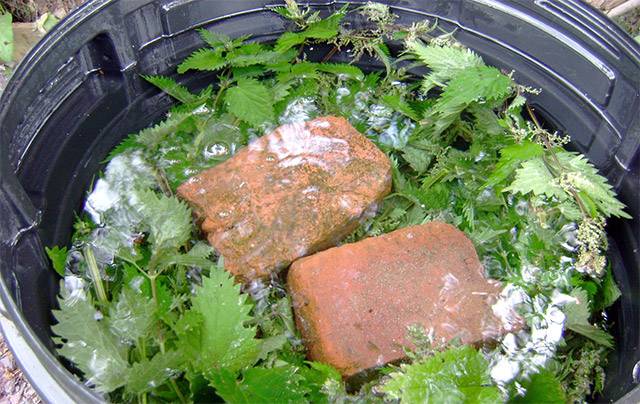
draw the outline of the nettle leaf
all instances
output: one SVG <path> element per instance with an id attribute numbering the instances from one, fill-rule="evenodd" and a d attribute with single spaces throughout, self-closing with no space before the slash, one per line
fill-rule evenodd
<path id="1" fill-rule="evenodd" d="M 61 247 L 55 246 L 52 248 L 45 247 L 45 250 L 48 256 L 52 263 L 54 269 L 60 276 L 65 277 L 65 270 L 68 253 L 67 247 Z"/>
<path id="2" fill-rule="evenodd" d="M 192 114 L 188 113 L 182 113 L 180 114 L 172 114 L 168 119 L 152 127 L 147 128 L 139 132 L 136 138 L 136 141 L 145 147 L 148 151 L 152 151 L 171 135 L 179 131 L 192 127 L 194 118 Z"/>
<path id="3" fill-rule="evenodd" d="M 523 387 L 527 390 L 525 396 L 516 396 L 509 401 L 509 403 L 529 403 L 534 404 L 538 403 L 561 404 L 566 403 L 565 393 L 561 383 L 553 373 L 547 370 L 542 370 L 541 372 L 534 375 L 531 378 L 527 383 L 523 383 Z"/>
<path id="4" fill-rule="evenodd" d="M 186 59 L 178 65 L 177 70 L 178 74 L 183 74 L 190 70 L 209 71 L 215 71 L 227 66 L 227 60 L 224 58 L 220 49 L 212 49 L 204 48 L 195 51 Z"/>
<path id="5" fill-rule="evenodd" d="M 463 110 L 472 103 L 503 100 L 509 97 L 513 89 L 513 83 L 510 77 L 503 75 L 497 68 L 486 66 L 478 66 L 465 69 L 453 76 L 432 109 L 427 111 L 426 119 L 431 120 L 434 134 L 440 134 L 454 122 Z"/>
<path id="6" fill-rule="evenodd" d="M 200 351 L 202 343 L 202 332 L 204 320 L 202 315 L 200 313 L 193 310 L 189 310 L 184 313 L 176 322 L 173 327 L 174 331 L 178 337 L 177 345 L 179 350 L 185 358 L 187 363 L 191 363 L 196 373 L 201 366 L 197 361 L 200 356 Z"/>
<path id="7" fill-rule="evenodd" d="M 251 319 L 249 313 L 252 307 L 247 301 L 248 295 L 240 294 L 240 285 L 235 284 L 232 276 L 224 270 L 217 267 L 212 267 L 209 277 L 203 278 L 202 286 L 198 288 L 195 295 L 192 299 L 192 307 L 190 311 L 198 314 L 201 319 L 201 323 L 199 327 L 199 338 L 189 337 L 192 344 L 197 340 L 199 349 L 191 353 L 196 354 L 196 369 L 209 378 L 213 372 L 219 369 L 225 369 L 235 372 L 253 364 L 257 359 L 260 352 L 259 340 L 255 339 L 256 331 L 255 327 L 243 325 Z M 186 324 L 190 327 L 195 327 L 198 321 L 195 317 Z"/>
<path id="8" fill-rule="evenodd" d="M 120 342 L 119 338 L 110 332 L 108 320 L 101 315 L 89 301 L 71 297 L 63 286 L 59 301 L 60 309 L 52 312 L 58 323 L 52 326 L 53 333 L 58 336 L 53 339 L 60 347 L 58 353 L 73 362 L 82 372 L 88 383 L 95 386 L 96 391 L 105 393 L 113 391 L 124 385 L 127 381 L 123 377 L 128 368 L 127 351 L 128 347 Z"/>
<path id="9" fill-rule="evenodd" d="M 609 307 L 615 303 L 621 296 L 621 292 L 613 276 L 612 269 L 609 265 L 607 272 L 603 278 L 597 295 L 595 309 L 598 310 L 603 310 Z"/>
<path id="10" fill-rule="evenodd" d="M 213 254 L 214 250 L 210 245 L 199 241 L 187 254 L 171 254 L 163 258 L 159 265 L 160 268 L 165 268 L 172 265 L 191 266 L 202 268 L 207 268 L 215 263 L 208 259 Z"/>
<path id="11" fill-rule="evenodd" d="M 504 147 L 500 150 L 500 158 L 493 171 L 487 180 L 485 186 L 495 186 L 505 181 L 520 165 L 524 161 L 544 155 L 544 149 L 541 145 L 526 140 L 520 143 Z"/>
<path id="12" fill-rule="evenodd" d="M 338 35 L 340 24 L 346 13 L 346 7 L 343 7 L 341 10 L 324 19 L 312 23 L 304 30 L 304 34 L 307 38 L 320 39 L 331 39 Z"/>
<path id="13" fill-rule="evenodd" d="M 331 39 L 337 36 L 339 32 L 340 24 L 346 13 L 346 8 L 344 8 L 325 19 L 310 23 L 307 28 L 303 31 L 295 33 L 293 32 L 286 32 L 281 35 L 277 41 L 274 50 L 277 52 L 283 52 L 303 43 L 308 39 L 315 39 L 326 40 Z"/>
<path id="14" fill-rule="evenodd" d="M 480 57 L 471 50 L 464 48 L 456 48 L 449 46 L 431 45 L 425 45 L 422 41 L 416 40 L 407 42 L 406 47 L 407 51 L 431 69 L 431 73 L 423 81 L 422 91 L 426 93 L 433 87 L 444 87 L 449 80 L 458 73 L 466 69 L 485 65 Z"/>
<path id="15" fill-rule="evenodd" d="M 514 180 L 509 186 L 504 189 L 505 192 L 519 193 L 525 195 L 531 193 L 537 196 L 542 195 L 549 197 L 556 197 L 561 201 L 567 198 L 565 191 L 554 181 L 554 177 L 547 167 L 541 156 L 533 159 L 523 162 L 520 168 L 516 170 L 516 175 Z"/>
<path id="16" fill-rule="evenodd" d="M 273 98 L 268 88 L 255 79 L 240 79 L 237 85 L 228 89 L 225 96 L 225 100 L 229 111 L 236 116 L 246 122 L 254 126 L 258 126 L 274 119 Z"/>
<path id="17" fill-rule="evenodd" d="M 125 285 L 121 291 L 116 303 L 111 305 L 109 313 L 110 319 L 110 329 L 113 334 L 119 337 L 121 341 L 131 344 L 137 343 L 140 338 L 147 336 L 150 329 L 154 322 L 155 308 L 154 302 L 142 293 L 137 292 Z"/>
<path id="18" fill-rule="evenodd" d="M 428 153 L 424 150 L 407 145 L 402 150 L 402 156 L 407 163 L 419 174 L 424 173 L 427 169 L 432 161 L 433 155 Z"/>
<path id="19" fill-rule="evenodd" d="M 565 327 L 594 341 L 599 344 L 609 348 L 613 348 L 613 337 L 605 331 L 591 324 L 589 321 L 591 314 L 589 307 L 589 302 L 587 292 L 580 288 L 576 288 L 572 291 L 571 295 L 577 299 L 578 303 L 568 303 L 563 308 L 566 318 Z"/>
<path id="20" fill-rule="evenodd" d="M 193 103 L 198 101 L 199 97 L 191 92 L 185 87 L 179 84 L 175 80 L 162 76 L 147 76 L 142 76 L 145 80 L 157 87 L 172 97 L 183 103 Z"/>
<path id="21" fill-rule="evenodd" d="M 305 380 L 305 386 L 310 390 L 307 397 L 309 402 L 316 403 L 332 403 L 338 401 L 332 399 L 331 395 L 324 390 L 327 383 L 334 385 L 346 395 L 345 386 L 340 373 L 333 367 L 324 363 L 318 362 L 306 362 L 310 367 L 303 367 L 299 369 L 301 374 Z"/>
<path id="22" fill-rule="evenodd" d="M 191 219 L 192 215 L 189 208 L 186 204 L 175 197 L 168 197 L 164 195 L 160 195 L 150 189 L 145 191 L 140 192 L 138 196 L 141 203 L 140 213 L 142 214 L 143 218 L 142 222 L 149 232 L 149 241 L 153 246 L 153 250 L 157 251 L 166 248 L 173 248 L 185 244 L 191 235 L 192 225 Z"/>
<path id="23" fill-rule="evenodd" d="M 243 373 L 242 380 L 237 380 L 234 373 L 224 369 L 214 373 L 211 378 L 211 385 L 216 389 L 216 393 L 228 403 L 232 404 L 277 403 L 288 403 L 305 402 L 305 396 L 308 391 L 302 384 L 303 379 L 297 372 L 297 368 L 290 366 L 267 368 L 257 367 L 249 369 Z"/>
<path id="24" fill-rule="evenodd" d="M 607 217 L 612 216 L 620 217 L 630 219 L 631 217 L 624 211 L 625 205 L 618 200 L 615 193 L 605 177 L 601 176 L 598 171 L 583 155 L 572 152 L 562 151 L 555 154 L 565 170 L 569 171 L 572 179 L 572 185 L 586 194 L 595 204 L 600 212 Z"/>
<path id="25" fill-rule="evenodd" d="M 132 150 L 139 149 L 143 146 L 138 140 L 138 134 L 130 134 L 118 144 L 115 148 L 111 150 L 109 154 L 105 160 L 106 163 L 110 161 L 117 156 L 127 151 Z"/>
<path id="26" fill-rule="evenodd" d="M 276 42 L 274 49 L 277 52 L 284 52 L 300 44 L 304 43 L 306 37 L 303 33 L 285 32 L 280 36 Z"/>
<path id="27" fill-rule="evenodd" d="M 502 397 L 498 388 L 492 385 L 488 369 L 488 363 L 480 352 L 469 346 L 462 346 L 449 349 L 413 363 L 401 365 L 399 370 L 391 373 L 390 378 L 380 389 L 391 399 L 399 400 L 403 403 L 431 402 L 493 403 L 502 401 Z"/>
<path id="28" fill-rule="evenodd" d="M 344 75 L 348 76 L 353 79 L 360 80 L 364 79 L 364 74 L 360 68 L 354 65 L 345 64 L 327 63 L 316 63 L 318 70 L 322 72 L 338 75 Z"/>
<path id="29" fill-rule="evenodd" d="M 226 58 L 229 64 L 235 67 L 245 67 L 258 64 L 270 64 L 279 61 L 283 55 L 282 53 L 266 49 L 264 46 L 258 43 L 248 43 L 250 44 L 245 44 L 229 52 Z"/>
<path id="30" fill-rule="evenodd" d="M 421 120 L 421 118 L 405 100 L 398 94 L 390 94 L 382 96 L 382 102 L 386 105 L 401 113 L 411 119 L 417 122 Z"/>
<path id="31" fill-rule="evenodd" d="M 126 381 L 125 392 L 131 395 L 139 395 L 153 390 L 177 374 L 184 360 L 180 352 L 176 351 L 169 351 L 164 353 L 160 352 L 156 354 L 150 359 L 145 359 L 132 365 L 125 377 Z"/>
<path id="32" fill-rule="evenodd" d="M 216 48 L 222 46 L 228 46 L 232 42 L 229 36 L 218 32 L 213 32 L 203 28 L 196 30 L 200 35 L 203 41 L 212 48 Z"/>

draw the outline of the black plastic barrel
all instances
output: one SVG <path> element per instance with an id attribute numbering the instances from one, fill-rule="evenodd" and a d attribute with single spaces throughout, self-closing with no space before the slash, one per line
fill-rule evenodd
<path id="1" fill-rule="evenodd" d="M 201 44 L 195 29 L 204 27 L 234 36 L 250 34 L 259 41 L 270 41 L 287 28 L 285 21 L 267 9 L 282 0 L 92 0 L 74 12 L 45 37 L 18 67 L 0 101 L 0 275 L 1 327 L 10 346 L 25 373 L 45 402 L 89 402 L 101 400 L 64 366 L 55 355 L 50 328 L 60 280 L 47 261 L 43 247 L 68 244 L 75 213 L 81 210 L 83 197 L 109 150 L 127 135 L 160 120 L 173 101 L 143 81 L 140 74 L 175 75 L 175 66 Z M 640 389 L 633 384 L 634 368 L 640 359 L 640 52 L 639 45 L 597 11 L 576 0 L 456 0 L 400 0 L 388 2 L 402 25 L 425 19 L 438 19 L 440 28 L 457 31 L 456 38 L 483 56 L 487 62 L 514 73 L 516 80 L 544 91 L 531 102 L 549 125 L 572 136 L 572 147 L 588 156 L 611 181 L 634 219 L 629 221 L 611 221 L 608 228 L 611 247 L 610 258 L 623 295 L 608 313 L 617 343 L 607 371 L 607 384 L 601 401 L 640 402 Z M 189 87 L 198 88 L 213 79 L 213 75 L 201 74 L 179 78 Z M 327 13 L 341 7 L 346 1 L 315 0 L 310 6 Z"/>

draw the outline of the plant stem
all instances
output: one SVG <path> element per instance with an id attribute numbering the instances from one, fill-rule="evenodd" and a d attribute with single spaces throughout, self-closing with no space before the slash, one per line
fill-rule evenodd
<path id="1" fill-rule="evenodd" d="M 90 246 L 86 246 L 84 249 L 83 254 L 87 263 L 88 268 L 95 287 L 97 296 L 100 303 L 106 306 L 109 302 L 107 296 L 102 280 L 98 266 L 96 261 L 95 256 Z"/>
<path id="2" fill-rule="evenodd" d="M 331 59 L 338 50 L 338 47 L 334 45 L 334 46 L 323 58 L 321 62 L 324 63 Z"/>
<path id="3" fill-rule="evenodd" d="M 571 195 L 575 201 L 584 217 L 589 217 L 591 216 L 588 210 L 584 205 L 577 192 L 573 188 L 569 191 Z M 531 106 L 527 102 L 526 106 L 527 110 L 537 129 L 542 131 L 542 127 L 539 122 Z M 562 165 L 557 157 L 555 153 L 551 152 L 550 155 L 553 162 L 556 166 L 556 170 L 562 170 Z M 541 133 L 540 137 L 544 143 L 547 150 L 551 151 L 552 147 L 547 136 Z"/>
<path id="4" fill-rule="evenodd" d="M 151 287 L 152 293 L 152 297 L 154 301 L 156 308 L 158 307 L 158 298 L 157 294 L 156 275 L 152 275 L 154 276 L 149 276 Z"/>
<path id="5" fill-rule="evenodd" d="M 154 172 L 157 182 L 161 190 L 165 195 L 169 197 L 173 196 L 173 193 L 171 189 L 167 178 L 163 170 L 157 167 L 155 167 Z"/>
<path id="6" fill-rule="evenodd" d="M 225 78 L 220 80 L 220 85 L 218 89 L 218 92 L 215 99 L 213 103 L 213 107 L 214 111 L 217 111 L 219 102 L 223 93 L 229 86 L 229 84 L 230 72 L 227 72 L 227 74 Z"/>
<path id="7" fill-rule="evenodd" d="M 181 403 L 185 404 L 189 402 L 187 400 L 184 396 L 177 385 L 177 384 L 173 378 L 170 379 L 170 384 L 178 397 Z"/>

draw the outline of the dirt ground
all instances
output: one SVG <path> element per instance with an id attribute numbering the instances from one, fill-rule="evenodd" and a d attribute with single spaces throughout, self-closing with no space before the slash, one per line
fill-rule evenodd
<path id="1" fill-rule="evenodd" d="M 70 11 L 85 1 L 82 0 L 0 0 L 0 2 L 13 16 L 16 22 L 34 22 L 38 17 L 47 12 L 54 14 L 59 17 L 66 15 Z"/>
<path id="2" fill-rule="evenodd" d="M 51 13 L 60 18 L 67 14 L 73 9 L 84 2 L 83 0 L 0 0 L 0 4 L 12 13 L 14 20 L 23 24 L 14 25 L 15 49 L 14 55 L 16 61 L 20 60 L 29 49 L 39 40 L 42 35 L 36 31 L 31 23 L 46 12 Z M 37 394 L 32 388 L 19 369 L 11 353 L 0 334 L 0 404 L 39 403 L 41 402 Z M 640 35 L 640 7 L 622 17 L 616 18 L 617 22 L 634 37 Z M 623 2 L 625 0 L 587 0 L 604 11 L 607 11 L 609 6 Z M 7 80 L 3 70 L 7 68 L 0 63 L 0 94 L 4 88 Z"/>
<path id="3" fill-rule="evenodd" d="M 5 404 L 38 403 L 42 402 L 29 383 L 24 377 L 3 339 L 0 336 L 0 403 Z"/>

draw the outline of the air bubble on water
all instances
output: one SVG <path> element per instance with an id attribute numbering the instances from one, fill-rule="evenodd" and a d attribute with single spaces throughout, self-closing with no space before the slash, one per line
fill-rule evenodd
<path id="1" fill-rule="evenodd" d="M 517 214 L 521 216 L 525 215 L 527 213 L 528 209 L 529 206 L 527 201 L 523 200 L 519 200 L 514 207 Z"/>
<path id="2" fill-rule="evenodd" d="M 190 177 L 198 173 L 198 170 L 191 168 L 186 168 L 183 172 L 186 177 Z"/>
<path id="3" fill-rule="evenodd" d="M 559 233 L 561 241 L 560 245 L 569 252 L 574 252 L 578 249 L 579 242 L 577 238 L 577 225 L 574 223 L 564 224 Z"/>
<path id="4" fill-rule="evenodd" d="M 141 276 L 135 276 L 129 283 L 129 285 L 133 291 L 139 292 L 141 291 L 141 287 L 144 282 L 145 279 Z"/>
<path id="5" fill-rule="evenodd" d="M 537 275 L 540 271 L 540 268 L 537 267 L 532 265 L 526 264 L 521 266 L 521 275 L 523 280 L 528 283 L 532 283 L 536 281 L 537 277 Z"/>
<path id="6" fill-rule="evenodd" d="M 315 103 L 314 99 L 310 97 L 302 97 L 294 100 L 288 104 L 279 120 L 280 124 L 288 124 L 307 121 L 318 116 L 319 110 Z"/>
<path id="7" fill-rule="evenodd" d="M 371 129 L 376 130 L 383 130 L 391 122 L 391 118 L 393 114 L 393 110 L 386 106 L 378 104 L 373 104 L 369 109 L 369 116 L 367 122 Z"/>
<path id="8" fill-rule="evenodd" d="M 205 105 L 207 104 L 203 104 L 193 110 L 192 113 L 195 114 L 208 114 L 212 111 Z"/>
<path id="9" fill-rule="evenodd" d="M 483 151 L 480 151 L 476 157 L 475 157 L 474 161 L 477 162 L 481 161 L 486 155 L 487 154 Z"/>
<path id="10" fill-rule="evenodd" d="M 209 159 L 222 156 L 228 154 L 229 150 L 228 149 L 225 145 L 221 144 L 214 144 L 207 147 L 203 150 L 203 156 L 205 159 Z"/>
<path id="11" fill-rule="evenodd" d="M 491 367 L 490 375 L 494 382 L 499 385 L 504 385 L 509 383 L 516 378 L 520 371 L 520 366 L 518 361 L 510 359 L 506 357 L 502 357 Z"/>
<path id="12" fill-rule="evenodd" d="M 336 102 L 341 102 L 343 98 L 350 95 L 351 93 L 351 91 L 346 87 L 339 87 L 336 91 L 337 96 L 336 97 Z"/>
<path id="13" fill-rule="evenodd" d="M 518 230 L 516 226 L 515 226 L 510 229 L 510 233 L 512 241 L 513 242 L 515 242 L 517 240 L 518 234 Z"/>
<path id="14" fill-rule="evenodd" d="M 67 292 L 66 300 L 73 304 L 77 303 L 79 301 L 86 301 L 86 284 L 85 280 L 75 275 L 67 275 L 64 279 L 64 285 Z"/>

